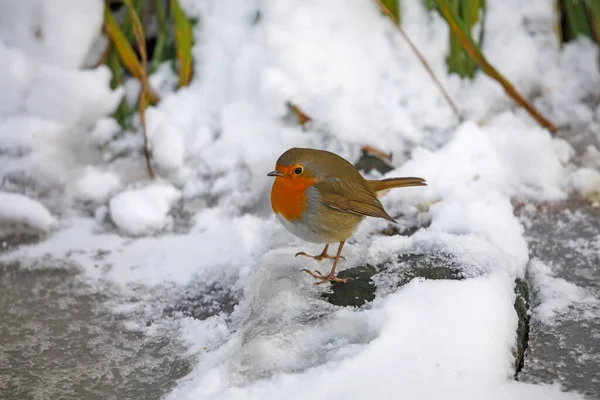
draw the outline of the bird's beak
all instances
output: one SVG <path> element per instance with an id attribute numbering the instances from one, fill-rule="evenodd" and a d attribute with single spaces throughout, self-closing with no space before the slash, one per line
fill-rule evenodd
<path id="1" fill-rule="evenodd" d="M 282 172 L 278 170 L 275 170 L 267 174 L 267 176 L 278 177 L 284 176 Z"/>

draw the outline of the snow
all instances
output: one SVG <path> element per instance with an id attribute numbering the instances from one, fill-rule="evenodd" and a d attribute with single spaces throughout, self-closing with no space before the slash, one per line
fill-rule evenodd
<path id="1" fill-rule="evenodd" d="M 111 77 L 110 70 L 105 65 L 92 70 L 83 70 L 76 73 L 58 67 L 42 65 L 30 79 L 28 93 L 25 97 L 23 107 L 26 113 L 64 122 L 68 124 L 80 124 L 86 126 L 90 126 L 99 118 L 112 112 L 119 103 L 121 96 L 121 90 L 109 91 L 109 85 Z"/>
<path id="2" fill-rule="evenodd" d="M 580 398 L 557 387 L 526 384 L 512 380 L 517 319 L 514 309 L 514 280 L 530 275 L 540 301 L 533 310 L 535 317 L 546 321 L 583 297 L 577 287 L 553 276 L 549 267 L 530 257 L 522 226 L 514 215 L 513 202 L 565 200 L 573 191 L 597 191 L 598 175 L 593 168 L 595 147 L 589 147 L 587 168 L 574 166 L 575 149 L 540 127 L 509 101 L 497 83 L 480 73 L 471 82 L 446 74 L 447 27 L 439 15 L 427 13 L 419 2 L 402 2 L 403 25 L 466 117 L 460 124 L 410 49 L 372 2 L 333 0 L 239 2 L 223 0 L 217 2 L 181 1 L 187 12 L 203 21 L 195 26 L 194 78 L 189 86 L 175 91 L 176 77 L 165 62 L 151 78 L 162 100 L 147 110 L 146 120 L 157 181 L 147 182 L 140 132 L 122 132 L 110 114 L 125 95 L 133 99 L 140 87 L 128 80 L 125 88 L 109 89 L 110 73 L 105 66 L 79 70 L 100 28 L 102 1 L 62 2 L 64 9 L 32 1 L 0 4 L 0 188 L 26 192 L 27 196 L 0 191 L 0 220 L 25 223 L 43 230 L 57 229 L 44 241 L 0 254 L 0 263 L 34 264 L 39 259 L 75 262 L 90 283 L 108 281 L 125 292 L 141 289 L 151 300 L 138 306 L 148 312 L 187 286 L 220 284 L 242 294 L 232 315 L 221 313 L 202 321 L 180 316 L 175 333 L 197 357 L 195 367 L 166 398 L 246 399 L 317 398 Z M 396 254 L 445 254 L 459 266 L 463 281 L 415 280 L 397 291 L 393 275 L 377 276 L 377 297 L 372 304 L 353 309 L 332 306 L 319 297 L 327 288 L 317 286 L 300 268 L 328 268 L 322 263 L 293 256 L 299 250 L 316 253 L 322 249 L 290 235 L 273 217 L 268 198 L 272 179 L 266 176 L 281 153 L 294 145 L 328 149 L 356 162 L 361 144 L 376 146 L 394 154 L 392 175 L 425 177 L 429 186 L 392 191 L 381 200 L 390 214 L 425 226 L 411 236 L 382 236 L 378 232 L 390 224 L 384 220 L 366 219 L 346 246 L 339 271 L 358 265 L 388 263 L 392 271 L 402 269 Z M 598 50 L 585 38 L 568 44 L 561 52 L 554 41 L 552 4 L 544 0 L 528 2 L 489 0 L 484 49 L 494 63 L 555 122 L 592 124 L 596 115 L 585 102 L 600 81 L 595 62 Z M 291 100 L 315 120 L 303 129 L 288 121 L 286 102 Z M 38 44 L 22 26 L 40 25 L 47 34 Z M 167 318 L 158 311 L 150 316 L 158 325 Z M 81 34 L 66 36 L 68 26 Z"/>
<path id="3" fill-rule="evenodd" d="M 44 0 L 21 0 L 17 2 L 4 0 L 0 2 L 0 36 L 8 46 L 17 48 L 25 53 L 36 64 L 47 64 L 66 69 L 75 70 L 81 66 L 93 42 L 101 31 L 103 19 L 102 13 L 104 5 L 102 0 L 57 0 L 50 3 Z M 68 25 L 60 21 L 69 21 Z M 2 57 L 1 60 L 9 60 Z"/>
<path id="4" fill-rule="evenodd" d="M 292 399 L 367 398 L 393 399 L 400 393 L 407 398 L 529 398 L 577 398 L 558 393 L 546 387 L 533 387 L 506 380 L 511 360 L 505 349 L 512 344 L 506 341 L 516 326 L 516 317 L 509 304 L 512 297 L 512 287 L 501 277 L 496 275 L 488 278 L 476 278 L 465 282 L 447 281 L 414 281 L 370 310 L 359 313 L 341 309 L 323 319 L 299 324 L 291 314 L 282 325 L 284 332 L 270 331 L 275 326 L 264 327 L 249 340 L 245 336 L 242 349 L 231 354 L 222 366 L 207 356 L 202 369 L 192 373 L 192 379 L 199 379 L 193 387 L 181 387 L 172 392 L 168 399 L 217 398 L 237 399 L 254 398 L 269 399 L 288 398 Z M 286 305 L 298 300 L 301 311 L 309 308 L 293 284 L 277 281 L 281 286 L 258 289 L 279 291 L 267 305 L 258 304 L 257 316 L 267 313 L 282 299 Z M 300 364 L 313 363 L 326 356 L 332 358 L 330 362 L 294 373 Z M 281 371 L 272 380 L 264 379 L 248 386 L 247 376 L 270 374 Z M 297 356 L 307 354 L 312 357 L 307 360 Z M 238 384 L 229 388 L 229 380 Z M 472 302 L 473 298 L 479 299 L 481 303 Z M 498 303 L 506 305 L 498 309 Z M 294 335 L 285 335 L 290 330 Z M 452 337 L 452 346 L 447 342 Z"/>
<path id="5" fill-rule="evenodd" d="M 21 194 L 4 192 L 0 191 L 0 223 L 10 223 L 25 224 L 32 228 L 36 228 L 43 231 L 48 231 L 57 225 L 56 220 L 44 205 L 37 201 Z"/>
<path id="6" fill-rule="evenodd" d="M 595 192 L 600 193 L 600 174 L 597 169 L 587 168 L 581 168 L 576 170 L 571 174 L 570 179 L 571 184 L 573 189 L 585 196 L 590 193 Z"/>
<path id="7" fill-rule="evenodd" d="M 168 214 L 175 202 L 179 200 L 181 196 L 181 192 L 171 185 L 163 183 L 154 183 L 144 187 L 126 190 L 120 193 L 111 199 L 109 203 L 110 215 L 113 221 L 121 231 L 127 234 L 134 235 L 152 234 L 156 231 L 164 228 L 169 221 Z"/>
<path id="8" fill-rule="evenodd" d="M 591 302 L 594 300 L 589 297 L 582 288 L 561 278 L 555 277 L 550 266 L 537 259 L 532 259 L 530 262 L 529 274 L 531 275 L 532 282 L 537 289 L 536 297 L 539 299 L 539 303 L 533 309 L 536 319 L 545 324 L 551 324 L 557 315 L 563 313 L 566 309 L 574 304 L 580 303 Z"/>
<path id="9" fill-rule="evenodd" d="M 121 186 L 120 176 L 115 173 L 107 171 L 101 171 L 92 166 L 86 166 L 83 170 L 81 177 L 73 182 L 67 189 L 67 192 L 71 194 L 74 198 L 85 201 L 103 202 Z"/>
<path id="10" fill-rule="evenodd" d="M 157 166 L 166 170 L 178 170 L 183 167 L 185 151 L 183 137 L 178 128 L 169 123 L 164 113 L 151 107 L 146 114 L 146 119 L 149 140 L 151 144 L 153 160 Z"/>

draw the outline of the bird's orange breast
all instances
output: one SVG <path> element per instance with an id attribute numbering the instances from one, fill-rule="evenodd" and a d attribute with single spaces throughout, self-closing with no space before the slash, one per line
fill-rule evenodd
<path id="1" fill-rule="evenodd" d="M 271 193 L 271 202 L 273 211 L 280 214 L 289 221 L 295 220 L 299 220 L 306 208 L 307 204 L 306 189 L 316 182 L 312 179 L 301 179 L 284 176 L 275 178 Z"/>

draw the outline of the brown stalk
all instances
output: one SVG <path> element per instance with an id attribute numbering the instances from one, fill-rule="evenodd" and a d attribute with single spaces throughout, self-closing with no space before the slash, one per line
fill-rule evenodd
<path id="1" fill-rule="evenodd" d="M 139 104 L 140 122 L 142 129 L 144 148 L 144 153 L 147 171 L 152 180 L 155 176 L 150 160 L 151 154 L 147 132 L 145 117 L 145 110 L 148 104 L 148 99 L 152 102 L 158 101 L 158 97 L 149 85 L 147 74 L 147 56 L 144 30 L 131 0 L 124 0 L 129 12 L 129 15 L 132 21 L 132 25 L 134 34 L 140 55 L 141 68 L 143 72 L 141 82 L 142 85 L 140 91 Z"/>
<path id="2" fill-rule="evenodd" d="M 469 36 L 466 35 L 458 24 L 455 17 L 446 5 L 444 1 L 439 0 L 435 0 L 453 32 L 454 32 L 459 39 L 463 47 L 470 57 L 475 60 L 486 74 L 494 79 L 503 87 L 505 91 L 517 104 L 526 109 L 533 118 L 541 125 L 553 133 L 557 131 L 556 127 L 540 113 L 514 88 L 510 82 L 493 67 L 476 47 Z"/>
<path id="3" fill-rule="evenodd" d="M 146 132 L 146 128 L 145 113 L 144 111 L 147 106 L 147 101 L 148 101 L 146 92 L 142 91 L 140 95 L 139 103 L 140 111 L 140 123 L 142 127 L 144 147 L 143 151 L 144 151 L 146 166 L 150 179 L 154 180 L 155 176 L 150 160 L 151 154 L 148 138 Z"/>
<path id="4" fill-rule="evenodd" d="M 409 45 L 411 49 L 416 55 L 437 86 L 448 103 L 454 112 L 458 117 L 462 119 L 459 112 L 458 108 L 452 100 L 449 95 L 443 87 L 441 83 L 437 78 L 424 57 L 403 30 L 398 23 L 398 20 L 382 2 L 381 0 L 375 0 L 379 7 L 382 13 L 386 15 L 393 23 L 397 29 Z"/>
<path id="5" fill-rule="evenodd" d="M 303 126 L 307 123 L 313 120 L 312 119 L 312 118 L 306 114 L 299 107 L 294 104 L 290 102 L 287 102 L 288 107 L 295 115 L 300 125 Z"/>

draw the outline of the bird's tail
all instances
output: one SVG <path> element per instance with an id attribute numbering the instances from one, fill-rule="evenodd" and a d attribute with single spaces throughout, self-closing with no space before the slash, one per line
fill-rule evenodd
<path id="1" fill-rule="evenodd" d="M 375 193 L 378 198 L 383 196 L 390 190 L 394 188 L 408 187 L 419 186 L 427 186 L 424 179 L 415 177 L 406 177 L 402 178 L 391 178 L 380 180 L 367 180 L 368 186 L 373 193 Z"/>

